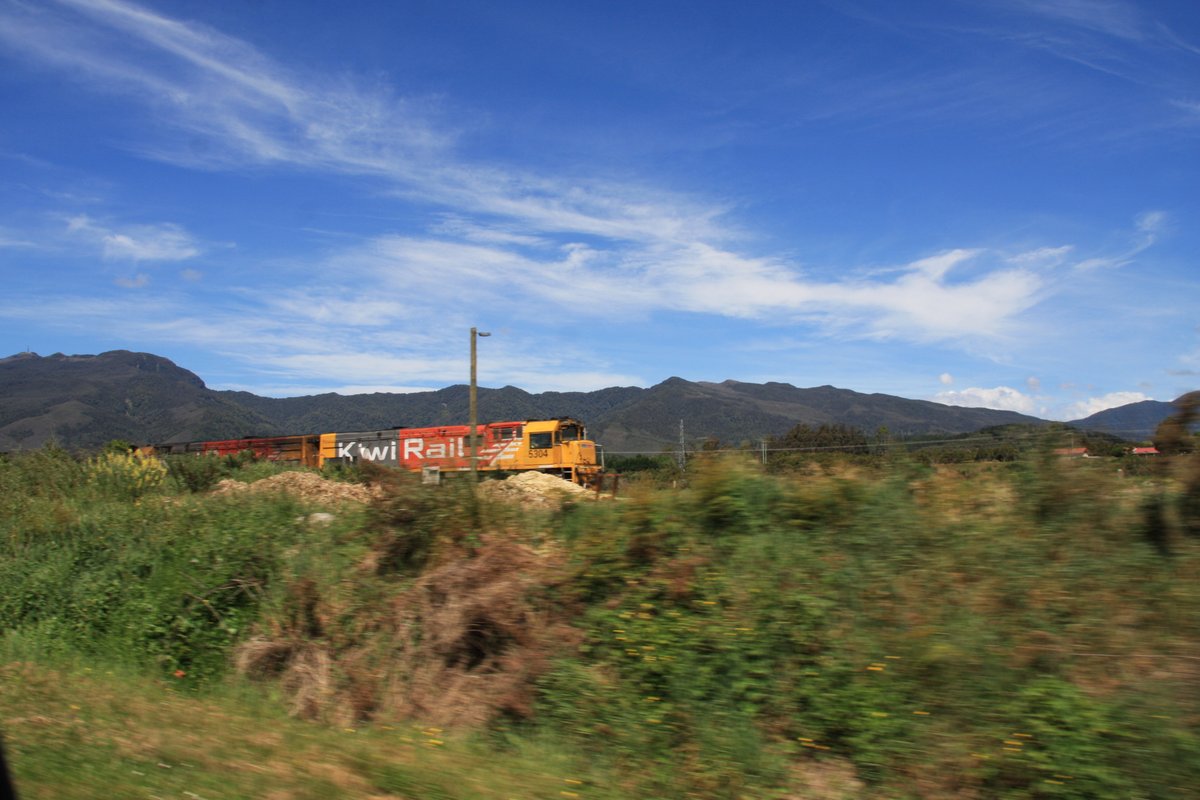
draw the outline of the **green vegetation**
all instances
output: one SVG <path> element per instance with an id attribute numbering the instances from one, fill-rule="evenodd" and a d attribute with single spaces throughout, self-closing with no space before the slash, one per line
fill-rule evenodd
<path id="1" fill-rule="evenodd" d="M 563 791 L 601 800 L 620 796 L 603 788 L 613 781 L 548 741 L 531 740 L 497 758 L 485 741 L 426 726 L 405 723 L 350 727 L 316 725 L 287 717 L 271 697 L 245 690 L 221 689 L 200 695 L 182 690 L 176 681 L 147 679 L 124 672 L 83 666 L 51 667 L 26 661 L 0 665 L 0 709 L 4 710 L 7 755 L 22 800 L 94 800 L 98 798 L 221 798 L 225 800 L 327 800 L 331 798 L 414 798 L 480 800 L 535 797 L 564 798 Z"/>
<path id="2" fill-rule="evenodd" d="M 575 501 L 551 508 L 483 503 L 476 513 L 461 482 L 431 488 L 397 472 L 327 476 L 379 485 L 373 504 L 319 504 L 293 493 L 206 492 L 221 477 L 252 480 L 274 474 L 273 466 L 239 461 L 145 462 L 116 450 L 87 461 L 50 449 L 0 461 L 0 718 L 23 797 L 89 797 L 80 769 L 122 796 L 280 797 L 786 797 L 1176 798 L 1200 787 L 1200 565 L 1194 457 L 1185 453 L 1133 478 L 1117 459 L 1066 460 L 1042 449 L 1010 461 L 934 466 L 898 453 L 797 460 L 790 470 L 720 453 L 693 460 L 676 490 L 648 478 L 617 502 Z M 677 467 L 646 462 L 645 474 Z"/>

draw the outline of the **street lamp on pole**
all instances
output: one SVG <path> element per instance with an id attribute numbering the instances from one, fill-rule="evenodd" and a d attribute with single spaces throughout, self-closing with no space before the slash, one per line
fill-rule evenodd
<path id="1" fill-rule="evenodd" d="M 472 485 L 477 482 L 477 452 L 478 444 L 477 393 L 477 360 L 476 343 L 478 337 L 489 337 L 491 333 L 478 331 L 474 326 L 470 328 L 470 373 L 469 396 L 469 461 Z"/>

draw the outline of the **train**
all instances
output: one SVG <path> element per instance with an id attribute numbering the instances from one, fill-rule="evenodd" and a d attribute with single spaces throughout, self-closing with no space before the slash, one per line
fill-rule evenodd
<path id="1" fill-rule="evenodd" d="M 198 454 L 229 455 L 250 451 L 258 458 L 319 468 L 329 463 L 344 464 L 365 461 L 415 471 L 438 477 L 442 474 L 470 471 L 470 425 L 399 427 L 377 430 L 170 443 L 140 449 L 146 455 Z M 574 418 L 562 418 L 481 423 L 476 428 L 477 470 L 484 472 L 538 471 L 553 474 L 583 486 L 598 487 L 603 471 L 602 455 L 596 443 L 588 438 L 584 424 Z"/>

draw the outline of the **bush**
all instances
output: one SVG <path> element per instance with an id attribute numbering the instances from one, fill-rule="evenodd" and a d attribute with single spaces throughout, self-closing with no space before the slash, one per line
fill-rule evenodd
<path id="1" fill-rule="evenodd" d="M 168 468 L 157 458 L 139 456 L 127 451 L 119 452 L 110 451 L 88 461 L 87 468 L 88 479 L 104 496 L 114 499 L 136 500 L 144 495 L 161 487 L 168 475 Z"/>
<path id="2" fill-rule="evenodd" d="M 1106 707 L 1082 694 L 1077 688 L 1060 679 L 1047 676 L 1032 680 L 1007 704 L 1004 713 L 1010 724 L 996 734 L 1000 747 L 995 748 L 995 757 L 987 760 L 982 770 L 982 786 L 991 794 L 1002 797 L 1049 797 L 1123 800 L 1138 795 L 1131 780 L 1119 770 L 1117 751 L 1129 745 L 1116 731 L 1122 724 L 1110 718 Z"/>
<path id="3" fill-rule="evenodd" d="M 182 670 L 190 680 L 210 680 L 225 671 L 231 645 L 257 614 L 257 607 L 284 550 L 296 537 L 297 502 L 285 496 L 213 498 L 203 503 L 132 503 L 165 477 L 165 468 L 121 454 L 110 454 L 91 461 L 79 491 L 101 492 L 103 500 L 80 503 L 80 511 L 32 534 L 10 538 L 0 565 L 0 632 L 20 632 L 28 646 L 69 650 L 134 666 L 149 666 L 167 675 Z"/>
<path id="4" fill-rule="evenodd" d="M 214 453 L 201 454 L 171 455 L 164 458 L 168 473 L 177 489 L 197 493 L 205 492 L 213 488 L 219 481 L 236 475 L 248 481 L 267 477 L 279 471 L 280 465 L 273 462 L 259 462 L 252 451 L 243 451 L 236 454 L 221 456 Z M 258 475 L 250 473 L 257 465 Z"/>

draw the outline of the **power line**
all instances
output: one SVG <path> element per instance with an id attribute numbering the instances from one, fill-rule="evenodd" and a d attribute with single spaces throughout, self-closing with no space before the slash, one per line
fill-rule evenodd
<path id="1" fill-rule="evenodd" d="M 997 445 L 1020 444 L 1053 436 L 1055 432 L 1043 432 L 1018 435 L 1004 438 L 985 436 L 939 439 L 916 439 L 881 442 L 865 442 L 835 445 L 792 447 L 766 447 L 765 443 L 760 447 L 755 448 L 733 447 L 705 450 L 706 453 L 751 452 L 754 448 L 764 453 L 809 452 L 871 448 L 903 448 L 916 449 L 931 445 L 954 444 L 988 443 Z M 618 451 L 606 448 L 606 452 L 611 455 L 671 455 L 666 450 L 634 450 Z M 686 444 L 683 435 L 683 424 L 681 420 L 677 459 L 686 452 Z"/>

